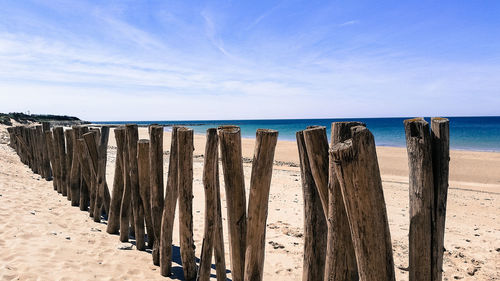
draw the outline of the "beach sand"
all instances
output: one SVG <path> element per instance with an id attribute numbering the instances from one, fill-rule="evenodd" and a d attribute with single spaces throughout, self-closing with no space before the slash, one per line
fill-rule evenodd
<path id="1" fill-rule="evenodd" d="M 87 213 L 71 206 L 68 200 L 53 190 L 52 182 L 45 181 L 22 164 L 16 154 L 6 143 L 5 126 L 0 126 L 0 280 L 165 280 L 159 273 L 159 267 L 153 266 L 150 252 L 137 251 L 131 243 L 119 243 L 118 235 L 107 235 L 105 223 L 94 223 Z M 500 202 L 500 153 L 461 151 L 452 151 L 445 240 L 444 269 L 444 280 L 500 280 Z M 303 227 L 302 191 L 296 142 L 280 141 L 277 146 L 269 204 L 264 280 L 302 280 Z M 393 246 L 397 280 L 408 280 L 408 185 L 408 168 L 405 148 L 378 147 L 377 151 L 382 177 Z M 202 182 L 204 135 L 195 135 L 193 207 L 196 256 L 200 257 L 204 215 L 204 194 Z M 112 187 L 116 150 L 114 136 L 111 132 L 108 152 L 107 175 L 108 186 Z M 178 279 L 181 274 L 177 215 L 174 233 L 174 277 Z M 230 271 L 224 186 L 221 174 L 221 192 L 227 269 Z M 247 160 L 253 157 L 254 139 L 243 139 L 243 155 Z M 246 185 L 248 191 L 252 163 L 244 162 Z M 170 133 L 164 133 L 164 150 L 170 149 Z M 140 138 L 147 138 L 147 129 L 140 128 Z M 165 183 L 167 174 L 168 157 L 165 153 Z"/>

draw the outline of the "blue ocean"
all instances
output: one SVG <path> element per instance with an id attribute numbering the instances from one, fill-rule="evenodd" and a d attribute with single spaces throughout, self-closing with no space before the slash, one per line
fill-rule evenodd
<path id="1" fill-rule="evenodd" d="M 258 120 L 209 120 L 187 121 L 128 121 L 124 122 L 106 121 L 93 122 L 100 124 L 119 124 L 134 123 L 142 125 L 157 124 L 165 125 L 167 131 L 171 125 L 181 125 L 193 128 L 196 133 L 204 134 L 207 128 L 216 127 L 222 125 L 237 125 L 241 127 L 242 137 L 249 138 L 255 138 L 255 133 L 258 128 L 274 129 L 279 131 L 279 139 L 295 141 L 295 133 L 300 130 L 304 130 L 307 126 L 316 125 L 325 126 L 328 131 L 328 137 L 330 133 L 331 122 L 348 121 L 357 121 L 364 122 L 370 130 L 375 136 L 376 145 L 381 146 L 405 147 L 405 138 L 403 122 L 406 118 L 360 118 L 338 119 L 280 119 Z M 450 143 L 451 149 L 464 150 L 489 151 L 500 152 L 500 116 L 493 117 L 448 117 L 450 121 Z M 430 122 L 430 117 L 425 119 Z"/>

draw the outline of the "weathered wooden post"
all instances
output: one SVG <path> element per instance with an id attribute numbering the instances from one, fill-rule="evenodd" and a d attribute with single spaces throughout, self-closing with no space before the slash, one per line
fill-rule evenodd
<path id="1" fill-rule="evenodd" d="M 161 226 L 161 235 L 156 239 L 160 239 L 160 270 L 162 276 L 169 276 L 171 272 L 172 254 L 172 245 L 173 227 L 175 216 L 176 205 L 178 197 L 178 134 L 177 136 L 178 127 L 173 125 L 171 135 L 171 143 L 169 161 L 167 185 L 166 186 L 166 193 L 164 201 L 164 207 Z"/>
<path id="2" fill-rule="evenodd" d="M 86 146 L 85 142 L 82 137 L 82 136 L 88 132 L 88 127 L 82 126 L 80 129 L 80 135 L 77 140 L 78 152 L 78 157 L 79 165 L 81 169 L 80 186 L 80 198 L 79 206 L 81 211 L 87 211 L 90 205 L 90 194 L 91 176 L 89 164 L 88 160 L 86 156 L 85 146 Z"/>
<path id="3" fill-rule="evenodd" d="M 51 169 L 52 171 L 53 185 L 55 191 L 57 188 L 57 167 L 57 163 L 54 150 L 53 137 L 53 135 L 51 131 L 46 131 L 44 132 L 45 136 L 45 141 L 47 148 L 48 153 L 50 162 L 52 167 Z"/>
<path id="4" fill-rule="evenodd" d="M 222 215 L 222 211 L 220 193 L 219 170 L 219 165 L 217 160 L 216 170 L 216 206 L 215 229 L 215 236 L 214 247 L 215 257 L 216 273 L 217 281 L 226 281 L 226 267 L 225 258 L 224 241 L 223 232 Z M 219 152 L 217 149 L 217 159 L 219 159 Z"/>
<path id="5" fill-rule="evenodd" d="M 231 268 L 232 276 L 234 281 L 244 281 L 245 258 L 247 226 L 246 205 L 246 199 L 244 181 L 243 165 L 242 160 L 241 137 L 240 128 L 236 126 L 221 126 L 219 129 L 219 135 L 222 165 L 224 176 L 226 196 L 228 224 L 230 246 Z"/>
<path id="6" fill-rule="evenodd" d="M 128 133 L 126 129 L 124 131 L 124 138 L 123 161 L 122 167 L 123 169 L 123 194 L 121 203 L 120 214 L 120 242 L 127 242 L 129 238 L 130 225 L 131 215 L 131 192 L 130 173 L 129 160 L 128 141 Z"/>
<path id="7" fill-rule="evenodd" d="M 70 186 L 71 180 L 71 173 L 73 154 L 73 129 L 69 129 L 65 131 L 64 131 L 66 142 L 66 164 L 65 162 L 67 174 L 66 179 L 66 184 L 65 182 L 67 193 L 67 199 L 72 202 L 71 184 Z"/>
<path id="8" fill-rule="evenodd" d="M 149 127 L 150 133 L 150 172 L 151 180 L 150 178 L 151 190 L 151 213 L 154 232 L 154 239 L 152 255 L 154 265 L 160 265 L 160 256 L 159 249 L 162 217 L 164 201 L 163 190 L 164 189 L 163 182 L 163 127 L 161 126 L 153 125 Z"/>
<path id="9" fill-rule="evenodd" d="M 154 237 L 154 232 L 151 213 L 151 199 L 150 192 L 151 194 L 150 181 L 150 157 L 149 150 L 150 144 L 149 140 L 141 139 L 138 143 L 138 164 L 139 186 L 139 191 L 144 212 L 144 217 L 146 222 L 146 226 L 148 238 L 148 247 L 151 248 L 153 247 L 154 239 L 149 240 L 150 237 Z"/>
<path id="10" fill-rule="evenodd" d="M 46 180 L 52 180 L 52 171 L 51 167 L 50 162 L 49 148 L 47 143 L 46 140 L 45 132 L 49 131 L 50 133 L 50 123 L 48 122 L 42 122 L 42 135 L 43 161 L 43 165 L 45 172 L 46 176 Z"/>
<path id="11" fill-rule="evenodd" d="M 434 198 L 433 194 L 434 184 L 433 175 L 431 137 L 428 123 L 422 118 L 404 120 L 406 136 L 409 168 L 409 188 L 410 210 L 409 251 L 409 281 L 424 280 L 432 280 L 431 264 L 432 260 L 432 214 Z"/>
<path id="12" fill-rule="evenodd" d="M 449 162 L 450 158 L 449 149 L 449 120 L 444 118 L 431 118 L 431 125 L 432 155 L 434 186 L 434 212 L 433 214 L 434 220 L 432 236 L 432 281 L 442 281 L 443 255 L 446 211 L 449 171 Z"/>
<path id="13" fill-rule="evenodd" d="M 329 180 L 328 184 L 329 202 L 329 207 L 327 221 L 328 225 L 327 248 L 325 266 L 325 281 L 353 281 L 358 280 L 357 264 L 348 220 L 340 186 L 339 180 L 335 171 L 333 158 L 329 156 Z M 337 144 L 348 140 L 351 136 L 351 127 L 360 126 L 366 127 L 364 123 L 358 122 L 333 122 L 331 130 L 331 147 Z"/>
<path id="14" fill-rule="evenodd" d="M 95 141 L 96 137 L 96 132 L 92 130 L 82 136 L 85 143 L 84 150 L 84 156 L 85 154 L 89 166 L 90 174 L 90 183 L 89 187 L 90 199 L 89 216 L 94 218 L 94 222 L 100 222 L 100 205 L 96 213 L 96 209 L 95 211 L 98 185 L 97 180 L 97 159 L 98 155 L 97 146 Z M 97 216 L 94 216 L 97 212 Z"/>
<path id="15" fill-rule="evenodd" d="M 193 143 L 193 130 L 191 129 L 182 127 L 178 129 L 178 176 L 179 198 L 179 214 L 180 248 L 182 262 L 185 280 L 195 280 L 197 272 L 195 258 L 195 249 L 193 237 L 193 221 L 192 206 L 193 192 L 192 188 L 193 180 L 193 152 L 194 148 Z"/>
<path id="16" fill-rule="evenodd" d="M 325 262 L 327 242 L 327 224 L 319 194 L 313 178 L 310 165 L 304 138 L 304 131 L 298 131 L 296 136 L 299 154 L 304 206 L 304 253 L 302 281 L 310 281 L 323 280 L 325 269 Z"/>
<path id="17" fill-rule="evenodd" d="M 140 196 L 139 187 L 138 162 L 137 160 L 138 142 L 138 128 L 136 124 L 129 124 L 125 126 L 127 131 L 128 157 L 130 183 L 131 199 L 134 221 L 134 228 L 135 232 L 136 246 L 138 250 L 145 250 L 145 244 L 144 213 L 142 201 Z"/>
<path id="18" fill-rule="evenodd" d="M 94 210 L 94 219 L 96 219 L 96 215 L 100 218 L 101 210 L 103 207 L 107 216 L 109 214 L 110 202 L 110 197 L 109 190 L 107 185 L 106 176 L 107 150 L 108 141 L 109 137 L 109 126 L 102 126 L 101 131 L 99 144 L 97 148 L 97 178 L 96 203 Z"/>
<path id="19" fill-rule="evenodd" d="M 125 129 L 122 127 L 117 127 L 114 131 L 117 146 L 116 151 L 115 171 L 113 185 L 112 195 L 110 204 L 110 208 L 108 218 L 107 232 L 111 234 L 118 234 L 120 227 L 120 213 L 121 203 L 123 195 L 123 188 L 124 184 L 123 179 L 123 155 L 125 136 Z"/>
<path id="20" fill-rule="evenodd" d="M 79 206 L 80 196 L 81 169 L 80 165 L 80 161 L 78 161 L 79 153 L 81 153 L 78 146 L 77 141 L 81 136 L 81 131 L 79 126 L 72 126 L 72 132 L 71 141 L 73 150 L 72 157 L 70 173 L 70 182 L 69 186 L 71 191 L 71 206 Z"/>
<path id="21" fill-rule="evenodd" d="M 328 156 L 328 142 L 326 132 L 326 128 L 322 126 L 312 126 L 305 130 L 304 131 L 304 138 L 312 174 L 320 197 L 325 217 L 328 217 L 328 167 L 329 163 Z"/>
<path id="22" fill-rule="evenodd" d="M 58 192 L 65 196 L 67 195 L 67 187 L 65 186 L 67 173 L 66 168 L 66 159 L 65 146 L 64 131 L 62 127 L 55 127 L 53 131 L 55 148 L 56 153 L 55 153 L 58 164 L 59 173 L 59 177 L 57 189 Z"/>
<path id="23" fill-rule="evenodd" d="M 330 151 L 335 164 L 335 171 L 338 176 L 349 222 L 357 261 L 359 277 L 361 281 L 395 281 L 395 276 L 390 233 L 380 174 L 373 135 L 362 125 L 351 128 L 352 138 L 346 141 L 335 145 Z"/>
<path id="24" fill-rule="evenodd" d="M 197 280 L 202 281 L 208 281 L 210 278 L 212 255 L 214 246 L 215 222 L 217 209 L 216 200 L 217 200 L 216 193 L 216 176 L 218 161 L 218 144 L 217 129 L 213 128 L 208 128 L 206 136 L 206 141 L 203 171 L 203 180 L 205 196 L 205 209 L 204 232 L 201 254 L 199 271 Z"/>
<path id="25" fill-rule="evenodd" d="M 265 252 L 265 243 L 266 225 L 268 209 L 268 201 L 272 175 L 275 148 L 277 143 L 278 131 L 272 130 L 258 129 L 256 135 L 256 142 L 252 166 L 248 212 L 247 239 L 247 243 L 245 259 L 245 270 L 244 281 L 261 281 L 263 277 L 263 273 Z"/>
<path id="26" fill-rule="evenodd" d="M 44 166 L 43 157 L 43 130 L 41 125 L 37 125 L 36 127 L 35 125 L 35 130 L 36 144 L 35 142 L 36 149 L 37 159 L 38 157 L 37 163 L 39 174 L 43 177 L 41 178 L 46 178 L 46 171 Z"/>

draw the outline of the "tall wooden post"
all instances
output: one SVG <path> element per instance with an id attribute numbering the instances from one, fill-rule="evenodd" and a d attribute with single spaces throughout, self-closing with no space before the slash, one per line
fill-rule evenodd
<path id="1" fill-rule="evenodd" d="M 409 170 L 410 221 L 409 242 L 409 281 L 426 280 L 432 280 L 431 264 L 432 260 L 432 214 L 434 197 L 433 192 L 434 187 L 432 159 L 431 137 L 428 123 L 422 118 L 404 120 L 406 136 Z"/>
<path id="2" fill-rule="evenodd" d="M 56 146 L 55 149 L 56 153 L 56 159 L 58 163 L 59 175 L 57 190 L 60 194 L 61 192 L 63 196 L 67 196 L 67 187 L 65 186 L 67 174 L 66 167 L 66 159 L 65 146 L 64 131 L 62 127 L 55 127 L 53 132 L 54 138 L 54 142 Z"/>
<path id="3" fill-rule="evenodd" d="M 340 186 L 339 180 L 335 171 L 333 158 L 329 156 L 329 179 L 328 183 L 329 207 L 327 220 L 328 224 L 327 249 L 325 267 L 325 281 L 354 281 L 358 280 L 357 264 L 347 216 Z M 331 130 L 331 147 L 337 144 L 348 140 L 351 136 L 351 128 L 357 126 L 365 126 L 365 124 L 358 122 L 333 122 Z"/>
<path id="4" fill-rule="evenodd" d="M 216 206 L 215 229 L 214 247 L 215 257 L 216 273 L 217 281 L 226 281 L 227 276 L 226 271 L 225 252 L 223 231 L 222 216 L 222 212 L 220 192 L 219 171 L 219 165 L 217 160 L 216 171 Z M 218 150 L 217 151 L 217 159 L 220 158 L 219 157 Z"/>
<path id="5" fill-rule="evenodd" d="M 169 161 L 167 185 L 166 186 L 166 193 L 164 203 L 164 208 L 162 218 L 160 240 L 160 270 L 162 276 L 169 276 L 171 272 L 172 254 L 172 245 L 173 227 L 175 216 L 176 205 L 178 197 L 178 134 L 177 136 L 178 127 L 173 125 L 171 135 L 171 143 Z"/>
<path id="6" fill-rule="evenodd" d="M 145 250 L 145 246 L 144 217 L 144 211 L 142 201 L 140 196 L 139 187 L 138 162 L 137 158 L 138 142 L 138 128 L 136 124 L 129 124 L 125 126 L 127 131 L 128 155 L 129 170 L 131 193 L 131 200 L 134 219 L 134 226 L 136 242 L 136 246 L 138 250 Z"/>
<path id="7" fill-rule="evenodd" d="M 78 162 L 79 153 L 81 153 L 77 144 L 77 140 L 81 137 L 81 131 L 79 126 L 72 126 L 72 134 L 71 139 L 73 152 L 72 155 L 72 159 L 70 173 L 70 182 L 69 186 L 71 191 L 71 206 L 79 206 L 80 196 L 81 169 L 79 161 Z"/>
<path id="8" fill-rule="evenodd" d="M 51 166 L 53 181 L 53 185 L 55 191 L 57 188 L 57 176 L 58 178 L 57 169 L 57 163 L 54 150 L 53 137 L 52 131 L 46 131 L 44 132 L 45 136 L 45 141 L 47 148 L 48 153 Z M 21 139 L 19 139 L 19 143 L 21 143 Z"/>
<path id="9" fill-rule="evenodd" d="M 107 215 L 109 214 L 110 198 L 109 192 L 106 181 L 106 172 L 107 152 L 107 148 L 109 136 L 109 127 L 103 125 L 101 128 L 100 140 L 97 147 L 97 165 L 96 182 L 97 182 L 96 189 L 96 195 L 94 213 L 94 219 L 95 221 L 97 216 L 100 219 L 101 210 L 104 209 Z"/>
<path id="10" fill-rule="evenodd" d="M 139 190 L 144 211 L 144 215 L 145 219 L 148 238 L 148 247 L 153 248 L 152 242 L 154 242 L 153 238 L 149 239 L 150 237 L 154 237 L 154 232 L 151 214 L 151 199 L 150 192 L 151 194 L 150 181 L 150 158 L 149 149 L 150 145 L 149 140 L 141 139 L 138 143 L 138 164 L 139 186 Z"/>
<path id="11" fill-rule="evenodd" d="M 121 203 L 123 195 L 123 188 L 124 184 L 123 177 L 123 154 L 125 138 L 125 130 L 123 127 L 119 127 L 113 130 L 114 132 L 117 146 L 116 153 L 115 169 L 112 194 L 110 205 L 110 208 L 108 218 L 107 232 L 111 234 L 118 234 L 120 227 L 120 213 Z"/>
<path id="12" fill-rule="evenodd" d="M 149 127 L 150 131 L 150 171 L 151 178 L 150 182 L 151 186 L 151 213 L 154 232 L 153 254 L 153 264 L 160 265 L 159 248 L 160 241 L 159 240 L 161 229 L 161 225 L 164 201 L 163 190 L 164 189 L 163 182 L 163 127 L 161 126 L 153 125 Z"/>
<path id="13" fill-rule="evenodd" d="M 268 201 L 271 182 L 275 148 L 277 143 L 278 131 L 257 129 L 255 150 L 252 165 L 249 202 L 248 210 L 247 243 L 245 259 L 245 270 L 244 281 L 261 281 L 263 277 L 263 273 L 265 252 L 265 243 L 266 225 L 268 210 Z"/>
<path id="14" fill-rule="evenodd" d="M 325 269 L 325 262 L 327 242 L 327 225 L 326 220 L 318 191 L 313 179 L 306 148 L 303 131 L 298 131 L 296 135 L 299 154 L 304 206 L 304 252 L 302 281 L 308 281 L 323 280 Z"/>
<path id="15" fill-rule="evenodd" d="M 90 187 L 91 183 L 90 181 L 91 177 L 89 164 L 85 153 L 85 143 L 82 136 L 88 132 L 88 127 L 82 126 L 80 129 L 80 137 L 77 141 L 79 154 L 78 155 L 78 159 L 81 170 L 80 185 L 80 199 L 79 206 L 81 211 L 87 211 L 89 207 L 90 203 Z"/>
<path id="16" fill-rule="evenodd" d="M 182 262 L 185 280 L 195 280 L 197 272 L 196 268 L 195 253 L 193 235 L 193 221 L 192 206 L 193 192 L 192 188 L 193 180 L 193 152 L 194 148 L 193 141 L 193 130 L 186 128 L 178 128 L 178 151 L 179 155 L 178 162 L 178 175 L 179 197 L 179 214 L 180 248 Z"/>
<path id="17" fill-rule="evenodd" d="M 52 178 L 52 170 L 50 164 L 50 160 L 49 149 L 48 145 L 46 141 L 45 132 L 49 131 L 50 133 L 50 123 L 48 122 L 42 122 L 42 128 L 43 134 L 42 134 L 43 160 L 43 165 L 46 172 L 45 171 L 46 176 L 45 180 L 51 180 Z"/>
<path id="18" fill-rule="evenodd" d="M 72 202 L 72 196 L 70 183 L 71 181 L 71 171 L 73 155 L 73 129 L 69 129 L 64 132 L 65 133 L 66 145 L 66 170 L 67 174 L 66 179 L 66 184 L 65 182 L 67 193 L 67 199 Z"/>
<path id="19" fill-rule="evenodd" d="M 335 164 L 335 171 L 338 176 L 349 222 L 357 261 L 359 277 L 361 281 L 395 281 L 395 276 L 391 240 L 380 174 L 373 135 L 365 127 L 357 126 L 351 129 L 352 138 L 333 146 L 330 152 Z"/>
<path id="20" fill-rule="evenodd" d="M 234 281 L 244 281 L 244 276 L 246 241 L 247 226 L 246 211 L 246 202 L 242 156 L 240 127 L 235 126 L 223 126 L 219 128 L 219 133 L 221 156 L 225 184 L 228 224 L 232 276 Z"/>
<path id="21" fill-rule="evenodd" d="M 217 200 L 216 193 L 216 174 L 218 162 L 218 144 L 217 129 L 213 128 L 208 128 L 206 136 L 206 141 L 204 162 L 203 171 L 203 180 L 205 196 L 205 209 L 204 232 L 201 254 L 199 272 L 197 281 L 208 281 L 210 278 L 212 255 L 214 246 L 215 222 L 217 209 L 216 200 Z"/>
<path id="22" fill-rule="evenodd" d="M 432 281 L 442 281 L 442 276 L 444 241 L 446 212 L 449 170 L 449 162 L 450 158 L 449 147 L 449 120 L 444 118 L 431 118 L 431 125 L 432 155 L 434 186 L 434 212 L 433 214 L 434 220 L 432 236 Z"/>
<path id="23" fill-rule="evenodd" d="M 128 133 L 126 129 L 124 131 L 124 134 L 123 165 L 122 164 L 123 172 L 123 181 L 124 179 L 123 194 L 121 203 L 120 214 L 120 242 L 127 242 L 129 238 L 130 225 L 131 215 L 131 192 L 130 173 L 129 160 L 128 139 Z"/>

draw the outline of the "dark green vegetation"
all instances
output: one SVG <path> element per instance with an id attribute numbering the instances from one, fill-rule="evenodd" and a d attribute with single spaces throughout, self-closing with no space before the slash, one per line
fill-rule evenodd
<path id="1" fill-rule="evenodd" d="M 14 112 L 12 113 L 0 113 L 0 123 L 7 125 L 12 125 L 11 119 L 17 122 L 24 124 L 31 122 L 55 121 L 62 122 L 89 123 L 84 121 L 83 121 L 76 117 L 63 115 L 65 116 L 45 114 L 33 114 L 29 115 L 22 113 L 18 113 Z"/>

